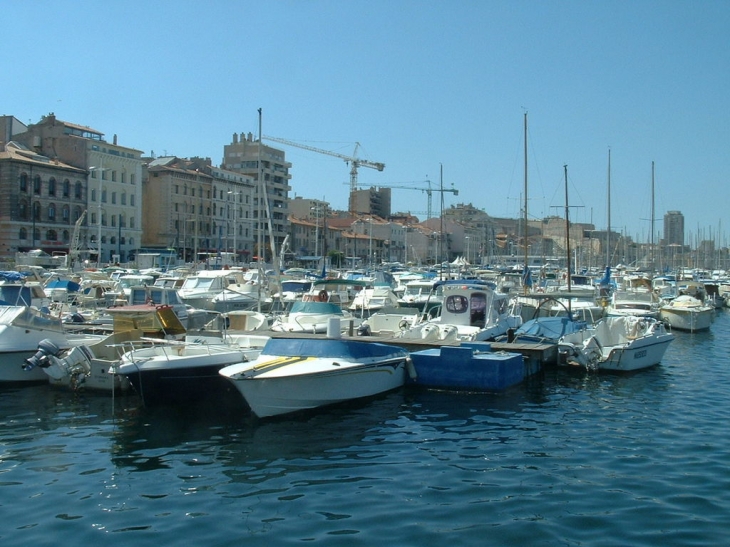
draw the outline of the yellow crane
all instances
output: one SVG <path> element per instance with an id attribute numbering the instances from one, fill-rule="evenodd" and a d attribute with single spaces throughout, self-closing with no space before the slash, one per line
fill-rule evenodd
<path id="1" fill-rule="evenodd" d="M 350 173 L 350 193 L 358 189 L 357 179 L 359 167 L 367 167 L 375 169 L 379 171 L 383 171 L 385 167 L 384 163 L 368 161 L 357 157 L 357 152 L 360 144 L 355 142 L 355 147 L 352 157 L 332 151 L 318 148 L 281 138 L 268 136 L 263 136 L 263 139 L 278 143 L 328 155 L 342 159 L 351 166 Z"/>

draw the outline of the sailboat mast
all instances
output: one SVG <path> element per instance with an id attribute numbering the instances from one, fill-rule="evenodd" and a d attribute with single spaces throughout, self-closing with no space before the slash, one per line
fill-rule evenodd
<path id="1" fill-rule="evenodd" d="M 524 258 L 524 266 L 525 276 L 527 276 L 528 267 L 528 186 L 528 169 L 527 130 L 527 111 L 524 114 L 524 197 L 523 234 Z M 529 288 L 528 287 L 525 285 L 523 289 L 526 294 Z"/>
<path id="2" fill-rule="evenodd" d="M 571 290 L 571 268 L 570 264 L 571 260 L 570 233 L 569 208 L 568 191 L 567 163 L 564 167 L 565 189 L 565 207 L 566 229 L 566 242 L 567 264 L 567 287 L 569 293 Z M 569 303 L 570 305 L 570 298 Z"/>
<path id="3" fill-rule="evenodd" d="M 655 198 L 654 200 L 655 193 L 655 189 L 654 185 L 655 181 L 654 176 L 655 170 L 655 166 L 654 161 L 652 161 L 651 168 L 651 236 L 650 240 L 651 250 L 651 266 L 654 270 L 656 266 L 655 261 L 655 250 L 654 233 L 655 211 Z"/>
<path id="4" fill-rule="evenodd" d="M 607 222 L 606 245 L 606 267 L 611 267 L 611 246 L 610 242 L 611 226 L 611 151 L 609 147 L 608 154 L 608 164 L 607 187 Z"/>

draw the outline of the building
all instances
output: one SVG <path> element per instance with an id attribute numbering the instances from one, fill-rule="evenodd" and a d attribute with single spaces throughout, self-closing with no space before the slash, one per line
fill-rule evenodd
<path id="1" fill-rule="evenodd" d="M 292 187 L 289 185 L 291 164 L 286 161 L 284 152 L 255 140 L 251 133 L 238 135 L 234 133 L 232 143 L 224 146 L 224 156 L 221 168 L 226 170 L 247 175 L 254 181 L 255 187 L 253 205 L 253 227 L 257 240 L 255 248 L 256 256 L 259 256 L 259 242 L 266 251 L 264 257 L 268 260 L 272 259 L 268 220 L 271 219 L 271 228 L 277 253 L 278 253 L 289 230 L 288 194 Z"/>
<path id="2" fill-rule="evenodd" d="M 664 216 L 664 245 L 675 245 L 684 246 L 684 215 L 679 211 L 668 211 Z"/>
<path id="3" fill-rule="evenodd" d="M 146 174 L 143 187 L 144 202 L 156 206 L 145 208 L 143 218 L 143 246 L 146 252 L 163 251 L 174 249 L 179 258 L 187 262 L 204 260 L 212 255 L 224 252 L 232 254 L 234 263 L 249 261 L 254 252 L 253 221 L 253 210 L 255 183 L 251 177 L 212 166 L 210 158 L 183 159 L 175 157 L 162 157 L 150 160 L 146 167 Z"/>
<path id="4" fill-rule="evenodd" d="M 389 218 L 391 211 L 391 188 L 378 188 L 372 187 L 368 189 L 350 191 L 350 205 L 349 209 L 351 214 L 358 214 L 373 215 L 382 218 Z"/>
<path id="5" fill-rule="evenodd" d="M 140 246 L 142 237 L 142 151 L 118 145 L 116 134 L 110 144 L 105 139 L 103 133 L 92 128 L 58 120 L 51 112 L 38 123 L 29 125 L 27 131 L 18 134 L 13 138 L 37 153 L 89 173 L 82 184 L 81 192 L 86 199 L 85 208 L 87 212 L 84 231 L 80 235 L 79 243 L 81 251 L 88 250 L 92 261 L 98 264 L 109 262 L 124 262 L 134 255 Z"/>
<path id="6" fill-rule="evenodd" d="M 14 141 L 0 144 L 0 259 L 6 261 L 15 259 L 16 253 L 39 249 L 50 255 L 57 254 L 68 254 L 73 248 L 79 228 L 75 226 L 87 208 L 86 191 L 87 170 L 77 168 L 39 154 Z"/>

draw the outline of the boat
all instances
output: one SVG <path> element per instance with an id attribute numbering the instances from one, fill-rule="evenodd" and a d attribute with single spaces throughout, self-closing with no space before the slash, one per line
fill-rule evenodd
<path id="1" fill-rule="evenodd" d="M 658 319 L 660 314 L 661 299 L 650 287 L 648 290 L 628 289 L 630 290 L 619 289 L 612 292 L 609 303 L 606 309 L 606 315 L 611 316 L 628 315 Z"/>
<path id="2" fill-rule="evenodd" d="M 426 341 L 488 341 L 506 333 L 510 329 L 518 328 L 522 322 L 521 316 L 512 309 L 510 295 L 495 291 L 492 284 L 475 280 L 448 280 L 437 282 L 433 290 L 443 289 L 443 304 L 438 316 L 401 331 L 396 337 L 405 339 L 414 338 Z"/>
<path id="3" fill-rule="evenodd" d="M 387 286 L 377 286 L 370 288 L 364 288 L 357 293 L 349 306 L 349 310 L 363 317 L 367 317 L 386 307 L 397 307 L 399 303 L 398 299 L 394 292 Z"/>
<path id="4" fill-rule="evenodd" d="M 151 344 L 153 340 L 182 340 L 186 331 L 172 306 L 139 304 L 109 308 L 110 325 L 113 332 L 82 344 L 77 344 L 71 347 L 61 346 L 53 339 L 43 339 L 38 344 L 36 354 L 26 360 L 26 369 L 43 371 L 51 385 L 68 387 L 75 391 L 81 388 L 109 392 L 113 390 L 126 391 L 131 385 L 126 377 L 112 374 L 121 360 L 123 354 L 135 348 Z"/>
<path id="5" fill-rule="evenodd" d="M 418 279 L 406 283 L 402 297 L 398 299 L 399 305 L 407 307 L 416 307 L 423 310 L 435 303 L 440 304 L 442 300 L 440 292 L 435 292 L 435 285 L 438 280 Z"/>
<path id="6" fill-rule="evenodd" d="M 213 310 L 217 307 L 214 298 L 228 288 L 237 287 L 239 292 L 244 292 L 241 287 L 249 284 L 241 271 L 235 270 L 201 270 L 195 274 L 188 276 L 178 290 L 179 295 L 183 302 L 195 308 Z M 227 296 L 226 301 L 233 302 L 233 294 Z M 218 306 L 217 311 L 229 311 Z M 253 287 L 253 282 L 249 285 Z"/>
<path id="7" fill-rule="evenodd" d="M 693 332 L 709 330 L 714 319 L 715 311 L 714 307 L 706 304 L 700 299 L 688 294 L 680 294 L 660 307 L 660 319 L 665 322 L 673 329 L 684 331 Z"/>
<path id="8" fill-rule="evenodd" d="M 24 363 L 26 359 L 31 358 L 37 351 L 39 343 L 45 339 L 50 339 L 58 348 L 69 348 L 98 338 L 85 335 L 74 335 L 67 333 L 60 318 L 44 312 L 33 306 L 17 305 L 0 305 L 0 383 L 11 382 L 35 382 L 46 381 L 46 376 L 42 370 L 32 367 L 28 368 Z M 24 299 L 30 300 L 30 292 L 26 292 L 21 287 L 21 293 L 25 293 Z"/>
<path id="9" fill-rule="evenodd" d="M 464 342 L 457 346 L 444 346 L 411 352 L 410 356 L 413 364 L 414 373 L 407 378 L 406 384 L 432 388 L 477 391 L 497 391 L 506 389 L 522 382 L 529 374 L 521 354 L 503 351 L 492 351 L 491 344 L 484 342 Z"/>
<path id="10" fill-rule="evenodd" d="M 589 370 L 626 372 L 639 370 L 653 366 L 661 362 L 667 348 L 675 336 L 667 331 L 663 322 L 655 319 L 630 316 L 604 317 L 591 327 L 562 337 L 559 342 L 559 364 L 563 365 L 583 367 Z"/>
<path id="11" fill-rule="evenodd" d="M 74 391 L 86 389 L 109 392 L 115 391 L 124 392 L 130 388 L 130 383 L 126 377 L 110 374 L 126 350 L 131 349 L 131 344 L 142 339 L 143 331 L 137 329 L 113 333 L 91 344 L 62 349 L 49 339 L 42 340 L 35 355 L 25 361 L 28 367 L 37 367 L 45 373 L 51 385 L 67 387 Z"/>
<path id="12" fill-rule="evenodd" d="M 251 362 L 231 365 L 220 370 L 220 375 L 230 381 L 243 396 L 254 414 L 260 418 L 270 417 L 372 396 L 401 387 L 405 383 L 407 350 L 392 345 L 328 338 L 273 338 L 267 342 L 258 359 Z"/>

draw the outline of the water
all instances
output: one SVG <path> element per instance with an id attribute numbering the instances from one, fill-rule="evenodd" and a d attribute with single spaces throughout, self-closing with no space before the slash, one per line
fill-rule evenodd
<path id="1" fill-rule="evenodd" d="M 235 545 L 420 546 L 437 542 L 449 545 L 669 546 L 722 545 L 730 534 L 730 441 L 727 424 L 730 384 L 727 353 L 730 337 L 730 314 L 721 311 L 710 333 L 678 334 L 660 366 L 631 375 L 597 375 L 553 370 L 503 395 L 484 395 L 402 390 L 365 402 L 266 423 L 257 421 L 240 408 L 208 406 L 145 410 L 135 397 L 116 398 L 89 394 L 75 395 L 45 386 L 0 389 L 0 544 L 6 546 L 102 542 L 106 545 Z"/>

